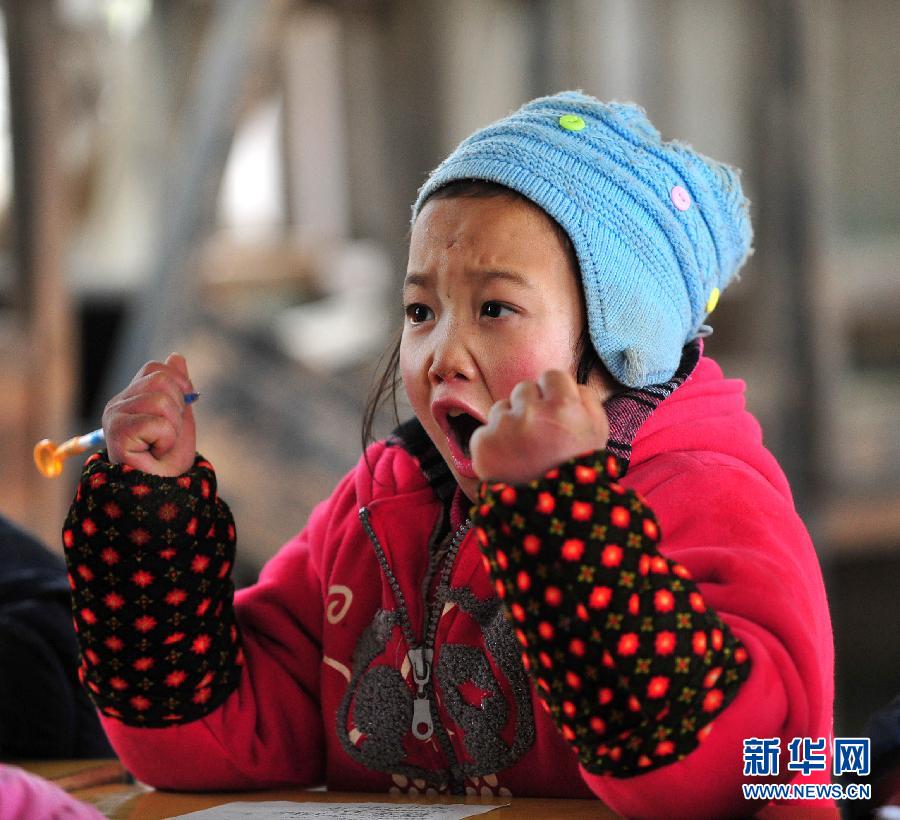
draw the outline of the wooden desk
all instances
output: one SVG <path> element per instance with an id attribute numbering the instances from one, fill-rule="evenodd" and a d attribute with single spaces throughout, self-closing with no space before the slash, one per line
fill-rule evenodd
<path id="1" fill-rule="evenodd" d="M 158 820 L 231 802 L 271 801 L 282 800 L 298 802 L 459 804 L 476 806 L 510 804 L 485 815 L 486 820 L 532 820 L 536 818 L 558 818 L 566 820 L 607 820 L 618 816 L 598 801 L 532 798 L 426 797 L 401 797 L 384 794 L 347 793 L 296 789 L 259 792 L 203 793 L 182 793 L 156 791 L 142 785 L 124 782 L 127 774 L 116 760 L 96 760 L 92 761 L 58 761 L 24 762 L 15 764 L 64 788 L 74 797 L 94 806 L 107 817 L 116 820 Z"/>
<path id="2" fill-rule="evenodd" d="M 14 764 L 54 782 L 76 798 L 92 805 L 111 820 L 158 820 L 231 802 L 251 802 L 284 800 L 297 802 L 457 804 L 479 806 L 509 804 L 484 815 L 485 820 L 533 820 L 538 817 L 553 820 L 608 820 L 619 816 L 598 801 L 539 798 L 419 797 L 399 797 L 386 794 L 346 793 L 297 789 L 259 792 L 203 793 L 160 792 L 139 784 L 127 782 L 128 774 L 118 761 L 112 760 L 19 762 Z M 783 806 L 768 805 L 755 816 L 761 820 L 840 820 L 838 808 L 816 808 L 801 805 Z"/>

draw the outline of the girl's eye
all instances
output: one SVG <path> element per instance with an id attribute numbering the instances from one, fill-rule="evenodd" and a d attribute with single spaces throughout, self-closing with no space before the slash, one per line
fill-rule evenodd
<path id="1" fill-rule="evenodd" d="M 499 318 L 506 314 L 513 312 L 512 309 L 499 302 L 493 301 L 488 301 L 482 307 L 481 314 L 490 318 Z"/>
<path id="2" fill-rule="evenodd" d="M 414 303 L 409 305 L 404 309 L 407 317 L 412 324 L 418 324 L 434 318 L 433 312 L 426 305 L 419 303 Z"/>

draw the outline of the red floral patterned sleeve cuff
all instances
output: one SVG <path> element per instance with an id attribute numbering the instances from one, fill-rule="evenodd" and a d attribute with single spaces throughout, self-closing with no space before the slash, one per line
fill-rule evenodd
<path id="1" fill-rule="evenodd" d="M 569 461 L 527 485 L 482 484 L 479 505 L 473 510 L 474 524 L 499 596 L 505 601 L 523 651 L 522 660 L 534 678 L 540 699 L 589 772 L 624 777 L 641 774 L 681 759 L 698 746 L 710 731 L 712 721 L 733 700 L 750 670 L 747 652 L 717 615 L 709 610 L 686 568 L 663 557 L 657 549 L 661 531 L 645 500 L 617 482 L 622 470 L 618 459 L 604 450 Z"/>
<path id="2" fill-rule="evenodd" d="M 176 478 L 155 477 L 122 465 L 111 465 L 102 453 L 88 458 L 62 533 L 73 596 L 74 621 L 81 648 L 80 678 L 100 711 L 133 726 L 160 727 L 199 719 L 213 710 L 236 688 L 243 660 L 232 604 L 234 590 L 230 574 L 235 552 L 235 529 L 228 505 L 218 498 L 213 467 L 198 455 L 191 470 Z"/>

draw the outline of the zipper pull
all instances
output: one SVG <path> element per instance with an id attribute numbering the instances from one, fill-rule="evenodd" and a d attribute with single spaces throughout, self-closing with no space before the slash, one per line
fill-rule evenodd
<path id="1" fill-rule="evenodd" d="M 433 733 L 433 724 L 429 700 L 426 696 L 415 698 L 413 706 L 412 730 L 413 736 L 417 739 L 424 741 L 430 739 Z"/>
<path id="2" fill-rule="evenodd" d="M 415 738 L 421 740 L 428 740 L 433 735 L 433 723 L 429 699 L 424 693 L 425 687 L 430 680 L 431 666 L 433 659 L 433 650 L 419 647 L 408 650 L 407 654 L 412 668 L 414 681 L 417 686 L 417 694 L 413 703 L 412 733 Z"/>

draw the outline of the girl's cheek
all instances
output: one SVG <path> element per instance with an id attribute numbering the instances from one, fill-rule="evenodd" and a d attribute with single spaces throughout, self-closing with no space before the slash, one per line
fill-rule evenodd
<path id="1" fill-rule="evenodd" d="M 413 386 L 412 373 L 411 368 L 406 364 L 401 361 L 400 368 L 400 375 L 402 384 L 406 392 L 408 397 Z"/>
<path id="2" fill-rule="evenodd" d="M 423 383 L 420 375 L 420 367 L 418 367 L 413 356 L 406 352 L 401 348 L 399 367 L 401 380 L 408 400 L 410 404 L 414 409 L 418 408 L 423 390 Z"/>
<path id="3" fill-rule="evenodd" d="M 547 346 L 541 345 L 532 347 L 525 344 L 509 348 L 499 357 L 493 370 L 494 382 L 492 393 L 496 400 L 507 398 L 515 385 L 522 381 L 538 381 L 542 374 L 550 369 L 574 370 L 575 363 L 573 354 L 567 347 L 553 344 Z"/>
<path id="4" fill-rule="evenodd" d="M 515 385 L 524 380 L 536 380 L 541 373 L 534 373 L 535 363 L 527 354 L 516 352 L 503 357 L 497 364 L 494 370 L 496 381 L 495 400 L 507 398 Z"/>

